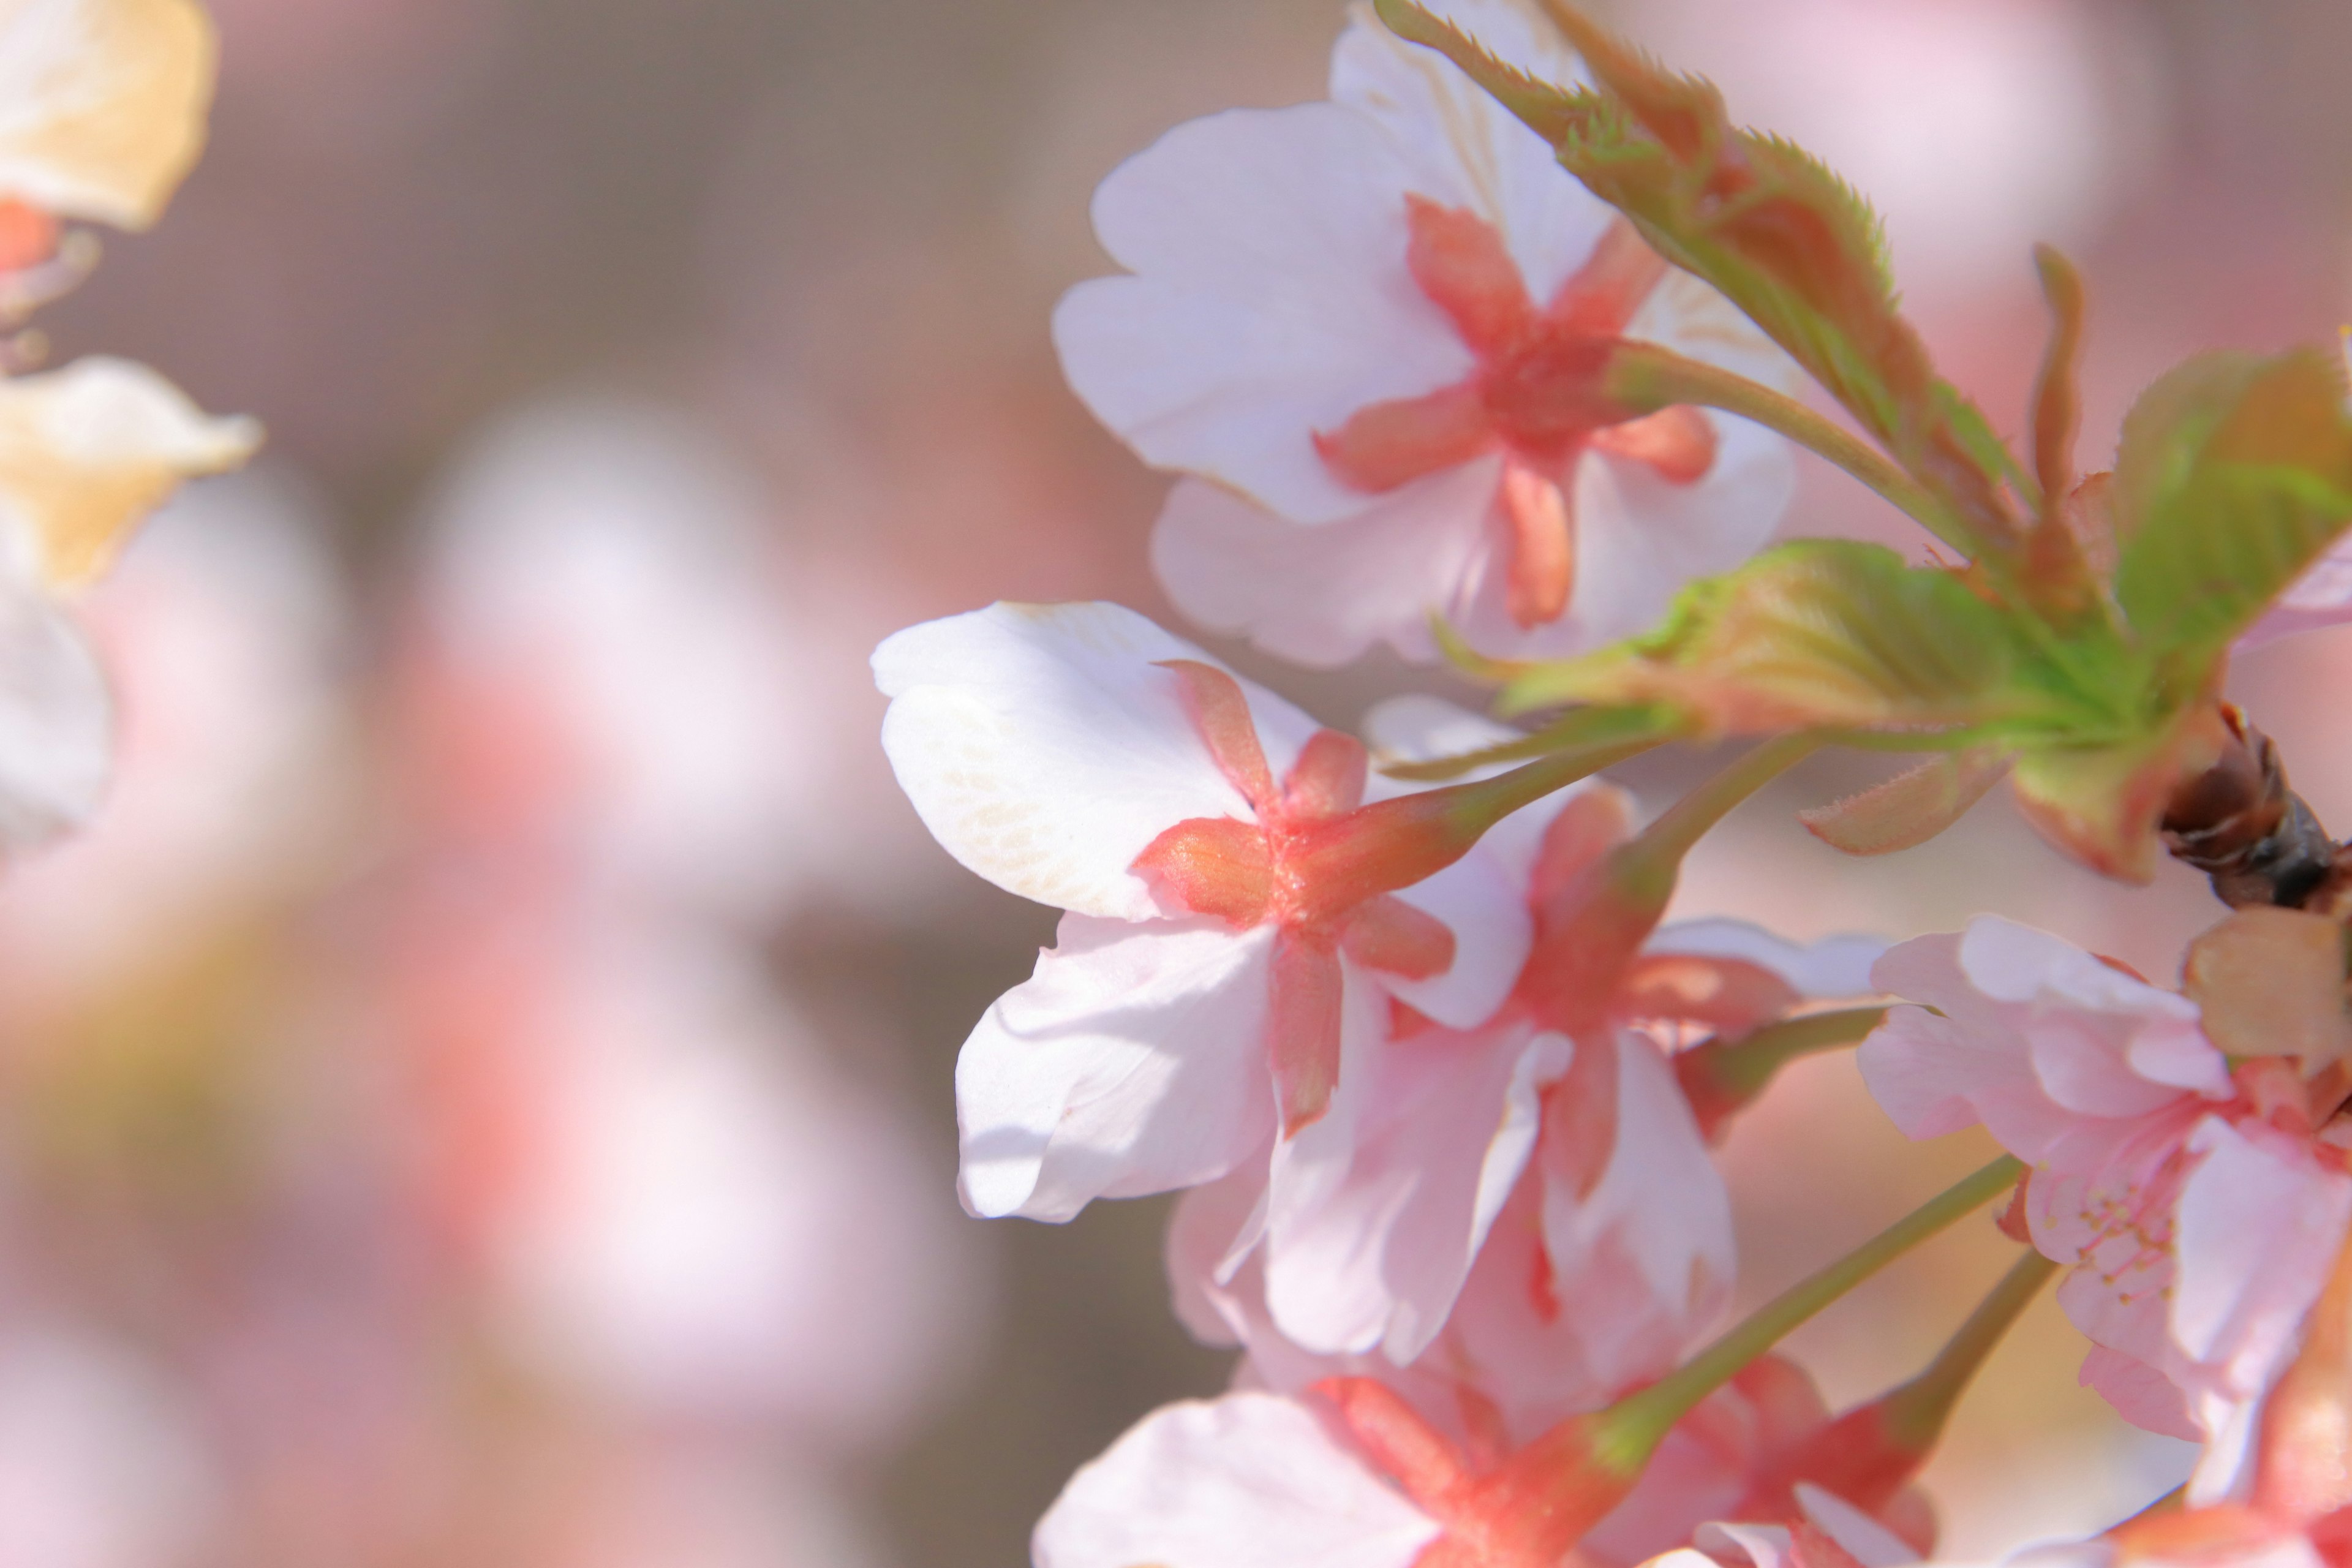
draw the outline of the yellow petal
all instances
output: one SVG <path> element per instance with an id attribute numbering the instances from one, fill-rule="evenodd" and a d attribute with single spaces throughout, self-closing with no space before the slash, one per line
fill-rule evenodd
<path id="1" fill-rule="evenodd" d="M 151 226 L 202 148 L 214 83 L 216 47 L 210 20 L 193 0 L 0 0 L 0 193 L 63 216 L 99 221 L 133 229 Z"/>
<path id="2" fill-rule="evenodd" d="M 54 588 L 83 584 L 101 572 L 131 530 L 185 479 L 236 468 L 257 448 L 261 431 L 251 419 L 207 417 L 157 374 L 131 362 L 93 356 L 55 372 L 0 381 L 0 509 L 37 546 L 41 574 Z"/>

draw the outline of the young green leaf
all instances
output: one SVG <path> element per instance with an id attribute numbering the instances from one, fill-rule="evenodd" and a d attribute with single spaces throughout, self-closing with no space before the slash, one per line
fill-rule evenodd
<path id="1" fill-rule="evenodd" d="M 2131 882 L 2147 882 L 2154 872 L 2159 821 L 2179 782 L 2210 767 L 2222 753 L 2228 736 L 2216 706 L 2209 701 L 2187 705 L 2152 731 L 2130 740 L 2095 745 L 2049 745 L 2021 753 L 2011 774 L 2015 799 L 2029 820 L 2059 849 L 2101 874 Z"/>
<path id="2" fill-rule="evenodd" d="M 2232 640 L 2352 523 L 2352 417 L 2346 413 L 2344 383 L 2333 359 L 2315 349 L 2300 349 L 2273 357 L 2216 353 L 2189 361 L 2151 386 L 2126 418 L 2116 472 L 2114 507 L 2120 545 L 2114 594 L 2140 646 L 2175 683 L 2199 682 Z"/>
<path id="3" fill-rule="evenodd" d="M 1504 689 L 1503 706 L 1517 711 L 1563 701 L 1674 706 L 1702 731 L 1754 733 L 1825 727 L 1979 725 L 2028 716 L 2039 704 L 2033 691 L 2013 679 L 2021 659 L 2007 614 L 1981 601 L 1950 572 L 1908 566 L 1890 549 L 1856 541 L 1797 541 L 1769 550 L 1737 571 L 1691 584 L 1659 630 L 1581 658 L 1536 667 Z"/>

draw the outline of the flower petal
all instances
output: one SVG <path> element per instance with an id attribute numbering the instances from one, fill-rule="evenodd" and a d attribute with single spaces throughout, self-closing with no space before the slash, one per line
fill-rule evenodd
<path id="1" fill-rule="evenodd" d="M 1032 1544 L 1036 1568 L 1410 1568 L 1441 1528 L 1334 1439 L 1315 1415 L 1296 1400 L 1244 1392 L 1212 1401 L 1174 1404 L 1151 1414 L 1073 1478 L 1037 1528 Z"/>
<path id="2" fill-rule="evenodd" d="M 1110 605 L 1003 605 L 910 627 L 886 640 L 873 656 L 877 685 L 892 700 L 882 740 L 900 784 L 941 846 L 970 869 L 1015 894 L 1081 913 L 1128 920 L 1150 920 L 1163 912 L 1131 864 L 1167 828 L 1192 817 L 1255 819 L 1249 805 L 1222 771 L 1184 704 L 1182 681 L 1157 664 L 1168 659 L 1213 660 L 1133 612 Z M 1279 776 L 1317 727 L 1289 704 L 1243 681 L 1269 765 Z"/>
<path id="3" fill-rule="evenodd" d="M 1535 1097 L 1521 1070 L 1531 1038 L 1523 1026 L 1466 1035 L 1430 1029 L 1388 1042 L 1378 1053 L 1348 1147 L 1335 1153 L 1345 1172 L 1318 1204 L 1276 1214 L 1267 1239 L 1265 1276 L 1268 1308 L 1284 1334 L 1306 1348 L 1324 1353 L 1361 1352 L 1379 1347 L 1399 1366 L 1413 1361 L 1444 1326 L 1493 1217 L 1532 1151 L 1537 1123 Z"/>
<path id="4" fill-rule="evenodd" d="M 1214 1180 L 1267 1141 L 1274 1129 L 1274 1100 L 1266 1048 L 1271 931 L 1235 934 L 1207 920 L 1129 924 L 1071 914 L 1060 923 L 1057 947 L 1041 953 L 1034 976 L 997 1001 L 966 1041 L 956 1072 L 964 1203 L 975 1215 L 1067 1220 L 1096 1197 L 1141 1195 Z"/>
<path id="5" fill-rule="evenodd" d="M 1864 935 L 1832 935 L 1808 944 L 1795 943 L 1747 921 L 1717 917 L 1675 922 L 1661 928 L 1644 947 L 1645 953 L 1677 953 L 1740 960 L 1772 972 L 1805 997 L 1816 1000 L 1874 995 L 1880 991 L 1871 977 L 1872 966 L 1888 951 L 1886 942 Z"/>
<path id="6" fill-rule="evenodd" d="M 1573 647 L 1555 647 L 1550 641 L 1516 648 L 1472 631 L 1473 647 L 1498 657 L 1577 652 L 1648 630 L 1687 582 L 1736 567 L 1769 542 L 1794 491 L 1795 465 L 1783 439 L 1734 416 L 1708 413 L 1719 442 L 1713 465 L 1696 482 L 1676 482 L 1639 459 L 1594 451 L 1581 459 L 1575 477 L 1577 578 L 1567 620 L 1574 628 Z"/>
<path id="7" fill-rule="evenodd" d="M 229 469 L 246 461 L 259 442 L 259 427 L 248 418 L 208 418 L 157 374 L 131 361 L 92 356 L 54 372 L 0 380 L 0 509 L 37 542 L 43 574 L 53 585 L 78 585 L 102 572 L 129 531 L 186 479 Z"/>
<path id="8" fill-rule="evenodd" d="M 1560 168 L 1549 145 L 1436 52 L 1403 42 L 1359 6 L 1334 55 L 1331 98 L 1372 120 L 1410 169 L 1413 190 L 1450 205 L 1465 206 L 1498 230 L 1537 302 L 1547 301 L 1586 259 L 1616 215 Z M 1500 0 L 1444 0 L 1429 9 L 1466 30 L 1499 58 L 1551 82 L 1571 83 L 1584 79 L 1580 64 L 1554 31 L 1527 11 Z"/>
<path id="9" fill-rule="evenodd" d="M 1311 523 L 1350 515 L 1366 500 L 1327 468 L 1312 437 L 1338 428 L 1365 405 L 1421 395 L 1464 378 L 1474 361 L 1442 310 L 1421 291 L 1406 266 L 1408 168 L 1370 121 L 1335 104 L 1307 104 L 1279 110 L 1233 110 L 1180 126 L 1112 173 L 1095 195 L 1094 223 L 1104 247 L 1133 275 L 1087 281 L 1066 295 L 1054 317 L 1054 335 L 1070 384 L 1095 414 L 1150 462 L 1220 481 L 1287 518 Z"/>
<path id="10" fill-rule="evenodd" d="M 103 797 L 113 758 L 113 709 L 105 677 L 79 628 L 54 598 L 0 567 L 0 854 L 11 855 L 39 846 L 89 819 Z"/>
<path id="11" fill-rule="evenodd" d="M 1382 642 L 1423 663 L 1438 657 L 1429 625 L 1433 614 L 1454 618 L 1466 602 L 1458 595 L 1487 574 L 1496 548 L 1486 521 L 1499 479 L 1500 459 L 1484 458 L 1436 475 L 1366 503 L 1344 520 L 1308 527 L 1296 525 L 1231 491 L 1197 480 L 1182 480 L 1171 490 L 1151 538 L 1154 572 L 1183 615 L 1211 630 L 1242 636 L 1285 659 L 1320 668 L 1341 666 Z"/>
<path id="12" fill-rule="evenodd" d="M 214 83 L 216 47 L 210 21 L 193 0 L 8 0 L 0 13 L 0 193 L 63 216 L 84 218 L 137 230 L 152 223 L 201 149 Z"/>

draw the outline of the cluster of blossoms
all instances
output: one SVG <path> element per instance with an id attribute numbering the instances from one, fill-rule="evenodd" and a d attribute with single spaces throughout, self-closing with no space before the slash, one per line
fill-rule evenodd
<path id="1" fill-rule="evenodd" d="M 184 479 L 239 466 L 259 442 L 252 421 L 206 417 L 152 370 L 124 360 L 94 356 L 49 372 L 34 370 L 42 344 L 24 325 L 37 308 L 71 289 L 96 261 L 97 242 L 75 222 L 142 229 L 152 225 L 202 148 L 216 52 L 209 21 L 193 0 L 24 0 L 0 10 L 0 326 L 12 335 L 0 347 L 0 634 L 6 649 L 0 721 L 8 741 L 0 767 L 0 848 L 21 851 L 86 820 L 101 799 L 110 764 L 112 721 L 105 680 L 69 606 L 75 595 L 103 574 L 129 533 Z"/>
<path id="2" fill-rule="evenodd" d="M 1351 12 L 1324 102 L 1182 125 L 1113 174 L 1097 196 L 1096 229 L 1124 273 L 1073 289 L 1053 329 L 1076 393 L 1147 461 L 1177 474 L 1151 552 L 1171 598 L 1203 627 L 1317 666 L 1386 647 L 1500 687 L 1503 713 L 1553 712 L 1526 731 L 1419 696 L 1376 706 L 1358 737 L 1328 728 L 1139 616 L 1113 605 L 997 606 L 901 631 L 875 653 L 889 761 L 939 843 L 997 887 L 1065 911 L 1055 944 L 971 1032 L 957 1069 L 963 1201 L 975 1215 L 1066 1220 L 1094 1199 L 1181 1191 L 1166 1251 L 1176 1312 L 1198 1337 L 1244 1351 L 1234 1393 L 1153 1413 L 1073 1479 L 1035 1533 L 1040 1568 L 1547 1568 L 1569 1561 L 1890 1566 L 1932 1554 L 1935 1521 L 1912 1482 L 1974 1366 L 2047 1279 L 2092 1347 L 2083 1375 L 2132 1423 L 2205 1445 L 2185 1501 L 2071 1551 L 2094 1558 L 2340 1560 L 2336 1510 L 2352 1504 L 2352 1131 L 2344 928 L 2352 881 L 2263 739 L 2216 695 L 2233 647 L 2347 616 L 2337 541 L 2352 520 L 2352 418 L 2332 355 L 2210 355 L 2159 382 L 2131 416 L 2112 474 L 2072 468 L 2082 290 L 2063 258 L 2039 257 L 2056 325 L 2022 461 L 1935 372 L 1898 313 L 1868 213 L 1800 150 L 1733 127 L 1706 83 L 1662 72 L 1560 3 L 1383 1 Z M 1664 921 L 1683 856 L 1727 811 L 1817 748 L 1929 752 L 1928 763 L 1806 820 L 1841 850 L 1884 854 L 1932 837 L 2004 777 L 2057 850 L 2122 880 L 2144 880 L 2160 845 L 2204 870 L 2235 912 L 2196 942 L 2176 992 L 2033 930 L 1985 917 L 1957 936 L 1795 943 L 1734 920 Z M 1737 1261 L 1715 1139 L 1791 1057 L 1856 1043 L 1869 1089 L 1915 1138 L 1981 1123 L 2009 1155 L 1717 1337 Z M 1778 1339 L 1925 1235 L 2000 1198 L 2021 1256 L 1943 1355 L 1882 1399 L 1833 1415 Z M 1959 565 L 1833 540 L 1770 544 L 1790 488 L 1794 444 L 1835 462 L 1928 529 Z M 1754 746 L 1650 823 L 1599 773 L 1653 745 L 1731 736 Z M 1859 436 L 1798 400 L 1809 380 L 1852 416 Z"/>

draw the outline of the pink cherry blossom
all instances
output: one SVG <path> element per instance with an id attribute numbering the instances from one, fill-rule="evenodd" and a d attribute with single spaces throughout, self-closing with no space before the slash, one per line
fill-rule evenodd
<path id="1" fill-rule="evenodd" d="M 1522 1516 L 1531 1499 L 1489 1484 L 1517 1456 L 1487 1438 L 1454 1439 L 1369 1379 L 1339 1379 L 1295 1397 L 1248 1390 L 1156 1410 L 1074 1477 L 1038 1526 L 1032 1546 L 1037 1568 L 1288 1568 L 1306 1563 L 1353 1568 L 1549 1568 L 1560 1553 Z M 1847 1557 L 1874 1568 L 1914 1562 L 1920 1554 L 1870 1516 L 1830 1494 L 1803 1487 L 1789 1523 L 1710 1524 L 1705 1513 L 1681 1517 L 1657 1544 L 1637 1555 L 1618 1555 L 1601 1543 L 1610 1521 L 1575 1540 L 1575 1560 L 1609 1563 L 1674 1563 L 1692 1540 L 1728 1559 L 1746 1553 L 1760 1568 L 1832 1568 Z M 1741 1396 L 1727 1389 L 1709 1407 L 1736 1423 Z M 1664 1450 L 1652 1467 L 1678 1481 Z M 1825 1541 L 1833 1550 L 1808 1557 L 1806 1547 Z M 1691 1568 L 1714 1561 L 1692 1552 Z M 1736 1502 L 1739 1479 L 1726 1477 Z"/>
<path id="2" fill-rule="evenodd" d="M 1497 862 L 1477 852 L 1394 894 L 1377 874 L 1387 851 L 1357 806 L 1395 787 L 1367 777 L 1364 748 L 1226 671 L 1140 616 L 1112 605 L 999 606 L 901 631 L 876 651 L 877 679 L 891 700 L 882 740 L 900 783 L 935 837 L 964 865 L 1003 889 L 1068 911 L 1032 979 L 1000 1000 L 969 1038 L 957 1069 L 965 1201 L 977 1214 L 1066 1219 L 1094 1197 L 1134 1195 L 1205 1182 L 1313 1125 L 1345 1144 L 1394 1000 L 1452 1027 L 1485 1020 L 1508 989 L 1528 942 L 1528 915 Z"/>
<path id="3" fill-rule="evenodd" d="M 1687 1030 L 1738 1032 L 1810 996 L 1865 992 L 1876 943 L 1841 938 L 1808 950 L 1735 921 L 1701 921 L 1656 931 L 1571 1019 L 1546 994 L 1547 978 L 1589 944 L 1580 874 L 1631 828 L 1631 802 L 1607 785 L 1589 784 L 1505 822 L 1487 837 L 1539 934 L 1510 997 L 1472 1028 L 1449 1027 L 1408 1009 L 1392 1009 L 1386 1046 L 1370 1059 L 1346 1130 L 1307 1127 L 1268 1161 L 1244 1163 L 1220 1194 L 1187 1198 L 1172 1264 L 1180 1293 L 1231 1288 L 1251 1253 L 1261 1252 L 1265 1311 L 1285 1339 L 1317 1354 L 1379 1353 L 1398 1367 L 1432 1353 L 1444 1326 L 1446 1357 L 1466 1366 L 1517 1368 L 1513 1384 L 1535 1428 L 1664 1371 L 1722 1306 L 1735 1269 L 1728 1198 L 1669 1059 Z M 1368 725 L 1384 753 L 1412 757 L 1491 742 L 1496 726 L 1419 698 L 1375 710 Z M 1465 1293 L 1481 1271 L 1496 1279 L 1492 1291 Z"/>
<path id="4" fill-rule="evenodd" d="M 1780 440 L 1740 420 L 1682 406 L 1635 418 L 1599 390 L 1612 342 L 1641 339 L 1766 380 L 1784 380 L 1789 363 L 1716 293 L 1666 267 L 1553 160 L 1549 147 L 1436 54 L 1395 39 L 1360 6 L 1333 58 L 1330 100 L 1269 111 L 1232 111 L 1179 127 L 1108 177 L 1094 203 L 1097 236 L 1129 274 L 1079 285 L 1056 311 L 1055 335 L 1073 386 L 1100 418 L 1153 464 L 1182 473 L 1154 535 L 1154 563 L 1178 605 L 1198 621 L 1304 663 L 1339 664 L 1384 641 L 1412 658 L 1433 657 L 1428 617 L 1443 614 L 1478 648 L 1499 655 L 1564 654 L 1640 630 L 1688 579 L 1731 567 L 1767 541 L 1790 493 L 1792 469 Z M 1502 0 L 1454 0 L 1445 10 L 1502 57 L 1551 80 L 1573 80 L 1577 63 L 1535 16 Z"/>
<path id="5" fill-rule="evenodd" d="M 1411 1568 L 1444 1527 L 1378 1473 L 1304 1403 L 1271 1394 L 1240 1393 L 1212 1401 L 1181 1403 L 1155 1411 L 1074 1477 L 1037 1527 L 1032 1547 L 1036 1568 L 1124 1568 L 1145 1562 L 1164 1568 L 1292 1568 L 1308 1563 L 1338 1568 Z"/>
<path id="6" fill-rule="evenodd" d="M 2136 1424 L 2210 1443 L 2195 1483 L 2199 1496 L 2219 1495 L 2240 1467 L 2254 1407 L 2290 1352 L 2352 1215 L 2352 1182 L 2334 1133 L 2322 1139 L 2294 1069 L 2270 1058 L 2232 1067 L 2201 1032 L 2195 1004 L 2140 981 L 2053 936 L 1994 917 L 1979 917 L 1961 935 L 1925 937 L 1892 949 L 1875 971 L 1884 988 L 1932 1007 L 1898 1007 L 1860 1049 L 1860 1067 L 1875 1097 L 1907 1134 L 1928 1138 L 1979 1123 L 2031 1166 L 2021 1212 L 2038 1248 L 2071 1268 L 2058 1294 L 2071 1320 L 2095 1343 L 2082 1374 Z"/>

